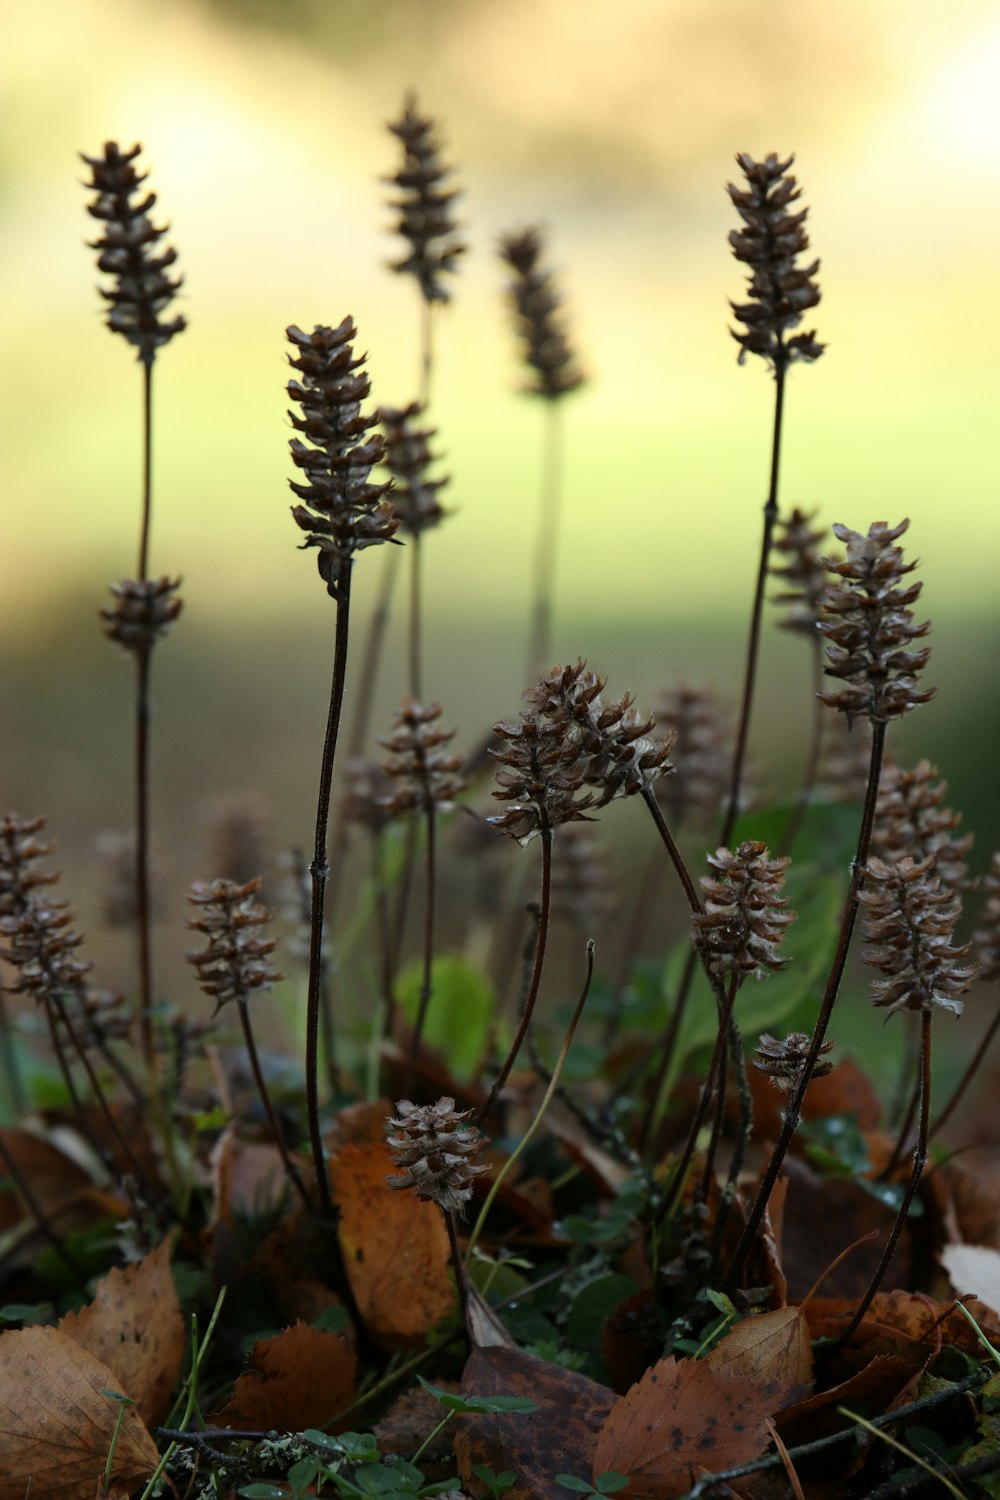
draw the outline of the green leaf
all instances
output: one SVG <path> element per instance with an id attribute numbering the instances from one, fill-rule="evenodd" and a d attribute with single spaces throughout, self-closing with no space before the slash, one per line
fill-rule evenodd
<path id="1" fill-rule="evenodd" d="M 471 1397 L 464 1397 L 437 1387 L 418 1375 L 421 1385 L 443 1405 L 456 1412 L 471 1413 L 502 1413 L 506 1412 L 527 1413 L 537 1410 L 537 1403 L 531 1399 L 513 1396 Z"/>
<path id="2" fill-rule="evenodd" d="M 239 1488 L 237 1494 L 249 1500 L 286 1500 L 290 1492 L 277 1486 L 266 1483 L 250 1483 Z"/>
<path id="3" fill-rule="evenodd" d="M 616 1493 L 627 1486 L 629 1482 L 629 1477 L 615 1471 L 609 1471 L 595 1478 L 594 1487 L 600 1494 L 605 1495 Z"/>
<path id="4" fill-rule="evenodd" d="M 555 1477 L 558 1484 L 577 1493 L 589 1495 L 594 1493 L 593 1485 L 589 1482 L 567 1474 L 557 1474 Z"/>
<path id="5" fill-rule="evenodd" d="M 11 1303 L 0 1307 L 0 1323 L 9 1322 L 21 1322 L 43 1318 L 55 1311 L 51 1302 L 44 1302 L 37 1304 L 29 1304 Z"/>
<path id="6" fill-rule="evenodd" d="M 432 966 L 432 993 L 423 1034 L 429 1047 L 446 1051 L 451 1069 L 458 1079 L 468 1078 L 482 1060 L 494 1015 L 496 1000 L 493 988 L 480 971 L 459 955 L 443 955 L 434 960 Z M 404 969 L 398 982 L 397 995 L 404 1012 L 412 1024 L 416 1019 L 423 976 L 422 961 L 416 960 Z"/>
<path id="7" fill-rule="evenodd" d="M 600 1347 L 604 1324 L 607 1318 L 620 1304 L 637 1291 L 637 1284 L 633 1277 L 619 1274 L 609 1274 L 596 1278 L 583 1287 L 574 1300 L 565 1325 L 567 1340 L 581 1349 L 595 1349 Z"/>

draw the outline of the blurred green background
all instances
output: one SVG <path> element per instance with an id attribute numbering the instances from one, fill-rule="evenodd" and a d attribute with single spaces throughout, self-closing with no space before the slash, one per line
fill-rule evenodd
<path id="1" fill-rule="evenodd" d="M 1000 193 L 1000 17 L 992 0 L 765 0 L 95 0 L 0 1 L 3 40 L 0 194 L 3 527 L 0 542 L 0 793 L 6 806 L 47 814 L 88 925 L 95 920 L 89 861 L 96 832 L 130 823 L 131 669 L 102 638 L 94 618 L 106 583 L 133 571 L 139 509 L 140 375 L 127 346 L 103 330 L 78 151 L 140 141 L 185 279 L 182 306 L 191 326 L 157 361 L 153 571 L 184 575 L 185 615 L 154 661 L 156 833 L 174 888 L 204 873 L 198 832 L 206 797 L 254 791 L 268 804 L 277 843 L 309 842 L 334 613 L 289 516 L 284 326 L 356 318 L 379 403 L 403 404 L 415 394 L 419 313 L 415 286 L 385 269 L 397 253 L 382 178 L 397 166 L 397 144 L 385 129 L 410 86 L 440 123 L 446 160 L 456 164 L 468 250 L 439 331 L 434 407 L 454 515 L 425 546 L 430 614 L 427 687 L 467 745 L 517 707 L 523 672 L 542 429 L 539 405 L 523 398 L 494 246 L 501 231 L 537 222 L 547 230 L 574 340 L 591 380 L 566 409 L 567 490 L 556 605 L 556 657 L 585 656 L 642 699 L 680 672 L 737 697 L 766 484 L 773 390 L 760 361 L 738 369 L 726 303 L 744 284 L 725 239 L 735 219 L 724 190 L 736 150 L 795 152 L 824 296 L 814 321 L 827 355 L 790 376 L 782 499 L 855 527 L 911 516 L 910 549 L 921 558 L 939 698 L 905 724 L 897 753 L 935 758 L 979 839 L 978 867 L 1000 838 L 996 776 L 1000 452 L 996 439 Z M 799 643 L 767 631 L 754 735 L 759 781 L 794 786 L 809 722 L 807 655 Z M 397 630 L 380 696 L 381 727 L 404 689 L 402 635 Z M 371 552 L 356 567 L 359 637 L 381 569 Z"/>

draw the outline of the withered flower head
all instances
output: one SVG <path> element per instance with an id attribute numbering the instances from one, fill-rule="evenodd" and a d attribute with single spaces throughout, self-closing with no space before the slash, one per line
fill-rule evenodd
<path id="1" fill-rule="evenodd" d="M 267 990 L 281 977 L 269 959 L 277 940 L 258 937 L 257 930 L 271 921 L 272 913 L 254 899 L 261 884 L 260 878 L 241 884 L 220 878 L 210 883 L 195 882 L 188 898 L 198 909 L 199 915 L 188 920 L 187 926 L 204 934 L 208 941 L 202 950 L 189 952 L 186 957 L 196 970 L 199 985 L 205 993 L 216 999 L 216 1011 L 229 1001 L 245 1002 L 255 991 Z"/>
<path id="2" fill-rule="evenodd" d="M 18 913 L 0 918 L 0 931 L 4 939 L 4 955 L 18 972 L 11 986 L 12 992 L 29 996 L 42 1005 L 80 993 L 93 964 L 75 958 L 75 951 L 83 941 L 82 935 L 72 930 L 73 910 L 66 902 L 36 897 Z"/>
<path id="3" fill-rule="evenodd" d="M 108 829 L 97 836 L 95 842 L 102 921 L 110 928 L 134 928 L 140 919 L 136 877 L 137 851 L 135 831 L 124 832 Z M 164 908 L 162 872 L 154 853 L 149 851 L 149 884 L 148 897 L 150 914 L 155 921 L 161 916 Z"/>
<path id="4" fill-rule="evenodd" d="M 24 819 L 18 813 L 9 813 L 0 818 L 0 917 L 18 916 L 36 899 L 35 893 L 41 887 L 55 883 L 59 878 L 57 873 L 44 871 L 39 863 L 53 852 L 54 843 L 42 841 L 35 837 L 45 825 L 45 818 Z"/>
<path id="5" fill-rule="evenodd" d="M 871 761 L 872 727 L 869 719 L 851 720 L 845 715 L 838 715 L 824 727 L 819 773 L 824 796 L 833 802 L 863 804 L 868 785 Z"/>
<path id="6" fill-rule="evenodd" d="M 656 783 L 656 798 L 668 809 L 668 820 L 673 827 L 683 820 L 699 823 L 716 817 L 729 783 L 731 761 L 729 716 L 712 687 L 680 681 L 674 686 L 662 689 L 654 700 L 653 715 L 656 723 L 669 725 L 674 738 L 671 753 L 673 772 Z"/>
<path id="7" fill-rule="evenodd" d="M 212 797 L 199 808 L 199 819 L 207 836 L 208 852 L 208 866 L 213 878 L 223 879 L 240 884 L 254 879 L 262 871 L 270 871 L 273 865 L 270 819 L 267 808 L 261 796 L 251 793 Z M 270 884 L 261 874 L 261 884 Z"/>
<path id="8" fill-rule="evenodd" d="M 438 525 L 447 513 L 438 502 L 438 492 L 449 483 L 447 478 L 432 479 L 427 472 L 434 461 L 429 446 L 430 439 L 436 435 L 436 429 L 418 426 L 418 420 L 424 413 L 424 406 L 415 402 L 402 409 L 383 407 L 378 412 L 386 443 L 385 462 L 394 481 L 391 493 L 391 504 L 403 532 L 415 536 Z"/>
<path id="9" fill-rule="evenodd" d="M 908 856 L 889 863 L 872 856 L 867 863 L 865 883 L 858 895 L 865 907 L 863 960 L 887 977 L 873 981 L 871 1002 L 891 1014 L 898 1011 L 920 1012 L 937 1007 L 960 1014 L 963 1007 L 958 997 L 968 989 L 977 972 L 974 966 L 961 967 L 970 945 L 952 946 L 953 932 L 961 912 L 960 900 L 933 875 L 933 855 L 919 862 Z"/>
<path id="10" fill-rule="evenodd" d="M 703 912 L 691 914 L 698 941 L 709 956 L 714 971 L 733 973 L 741 980 L 750 974 L 761 979 L 767 970 L 780 970 L 789 960 L 776 952 L 796 913 L 786 910 L 788 900 L 781 895 L 789 858 L 770 859 L 766 844 L 747 840 L 734 853 L 721 846 L 707 861 L 717 875 L 700 877 L 705 894 Z"/>
<path id="11" fill-rule="evenodd" d="M 802 193 L 789 169 L 795 156 L 781 161 L 774 152 L 758 163 L 749 153 L 738 153 L 736 159 L 747 183 L 745 189 L 727 183 L 728 193 L 743 222 L 743 228 L 729 232 L 729 242 L 736 258 L 749 267 L 748 302 L 730 304 L 736 320 L 744 325 L 744 331 L 730 330 L 741 347 L 739 361 L 743 363 L 748 353 L 761 355 L 776 373 L 783 373 L 793 361 L 815 361 L 827 347 L 817 341 L 814 331 L 786 336 L 801 323 L 802 314 L 820 302 L 820 290 L 814 279 L 820 264 L 819 259 L 804 267 L 796 264 L 797 257 L 807 250 L 810 242 L 804 226 L 809 210 L 788 211 Z"/>
<path id="12" fill-rule="evenodd" d="M 951 837 L 961 821 L 961 815 L 942 805 L 948 784 L 938 779 L 939 769 L 923 758 L 913 770 L 905 770 L 893 762 L 884 762 L 880 779 L 872 845 L 872 852 L 886 862 L 897 861 L 907 854 L 918 862 L 932 855 L 934 875 L 947 890 L 957 893 L 973 889 L 975 882 L 968 880 L 967 856 L 973 844 L 972 833 L 960 838 Z"/>
<path id="13" fill-rule="evenodd" d="M 1000 852 L 995 852 L 992 858 L 990 871 L 984 878 L 984 886 L 987 897 L 980 920 L 981 924 L 974 935 L 983 980 L 992 981 L 1000 980 Z"/>
<path id="14" fill-rule="evenodd" d="M 370 392 L 370 381 L 363 368 L 364 358 L 354 354 L 355 325 L 348 315 L 336 329 L 317 324 L 310 335 L 293 325 L 287 329 L 287 336 L 297 352 L 289 355 L 289 363 L 303 378 L 288 381 L 288 397 L 302 408 L 301 413 L 289 412 L 293 427 L 308 440 L 290 439 L 292 462 L 303 472 L 304 482 L 289 481 L 292 490 L 305 504 L 292 506 L 292 516 L 307 536 L 303 548 L 317 547 L 319 571 L 332 598 L 337 598 L 340 567 L 351 561 L 356 550 L 391 540 L 400 523 L 385 495 L 389 485 L 369 482 L 371 468 L 384 459 L 385 447 L 380 434 L 369 435 L 377 418 L 361 413 L 361 403 Z"/>
<path id="15" fill-rule="evenodd" d="M 776 526 L 770 571 L 774 576 L 784 580 L 785 588 L 773 597 L 773 602 L 788 606 L 786 616 L 778 622 L 781 628 L 814 636 L 821 611 L 821 604 L 826 584 L 826 567 L 816 548 L 826 537 L 826 527 L 812 527 L 815 513 L 807 514 L 795 507 L 790 516 L 779 517 Z"/>
<path id="16" fill-rule="evenodd" d="M 820 700 L 851 718 L 867 716 L 873 724 L 898 718 L 934 697 L 935 689 L 918 690 L 917 675 L 929 659 L 930 649 L 908 650 L 909 643 L 929 633 L 929 621 L 915 626 L 910 605 L 918 598 L 922 586 L 919 581 L 900 588 L 900 582 L 917 564 L 904 562 L 902 549 L 895 545 L 910 523 L 905 519 L 893 528 L 881 521 L 873 523 L 865 536 L 837 523 L 832 529 L 847 548 L 846 559 L 824 558 L 825 567 L 835 576 L 824 593 L 823 614 L 816 628 L 828 640 L 826 675 L 845 680 L 846 686 L 838 692 L 819 693 Z"/>
<path id="17" fill-rule="evenodd" d="M 599 789 L 598 806 L 604 806 L 615 798 L 645 792 L 674 769 L 669 757 L 675 736 L 659 739 L 650 736 L 654 721 L 638 714 L 631 693 L 606 706 L 600 696 L 606 681 L 588 668 L 582 658 L 573 666 L 557 666 L 523 695 L 538 716 L 561 733 L 567 743 L 577 748 L 587 783 Z"/>
<path id="18" fill-rule="evenodd" d="M 443 1097 L 434 1104 L 421 1106 L 406 1100 L 397 1101 L 397 1117 L 387 1117 L 387 1127 L 400 1133 L 389 1137 L 388 1146 L 394 1162 L 403 1174 L 387 1176 L 387 1183 L 394 1189 L 412 1189 L 421 1200 L 437 1202 L 446 1212 L 464 1213 L 464 1204 L 471 1197 L 474 1178 L 489 1171 L 487 1166 L 473 1163 L 486 1141 L 479 1130 L 467 1123 L 474 1111 L 457 1112 L 453 1098 Z"/>
<path id="19" fill-rule="evenodd" d="M 522 713 L 517 724 L 501 721 L 493 727 L 503 744 L 490 750 L 489 755 L 500 763 L 495 777 L 500 786 L 491 795 L 511 804 L 506 810 L 485 820 L 495 829 L 509 833 L 523 848 L 538 834 L 550 832 L 563 824 L 582 819 L 596 801 L 591 794 L 582 792 L 587 772 L 586 756 L 582 755 L 578 745 L 567 741 L 562 728 L 537 716 Z"/>
<path id="20" fill-rule="evenodd" d="M 446 274 L 454 274 L 458 258 L 466 248 L 457 235 L 457 224 L 453 216 L 453 205 L 460 191 L 445 185 L 452 171 L 441 163 L 433 120 L 418 113 L 415 95 L 406 96 L 402 117 L 387 127 L 402 143 L 404 154 L 403 163 L 394 175 L 384 180 L 399 189 L 399 197 L 391 200 L 390 205 L 399 215 L 395 228 L 408 242 L 409 248 L 405 258 L 391 264 L 392 271 L 415 276 L 425 300 L 447 302 L 451 293 L 442 280 Z"/>
<path id="21" fill-rule="evenodd" d="M 440 705 L 423 705 L 407 697 L 395 716 L 393 734 L 378 741 L 391 755 L 383 766 L 392 789 L 383 801 L 387 811 L 393 817 L 416 810 L 427 811 L 435 807 L 447 812 L 466 784 L 460 773 L 464 757 L 446 754 L 441 748 L 454 738 L 454 732 L 434 727 L 442 711 Z"/>
<path id="22" fill-rule="evenodd" d="M 125 651 L 140 654 L 150 651 L 154 644 L 165 636 L 182 611 L 182 600 L 176 595 L 181 579 L 162 578 L 141 580 L 127 579 L 108 586 L 115 603 L 99 610 L 105 635 L 122 646 Z"/>
<path id="23" fill-rule="evenodd" d="M 345 763 L 343 770 L 341 804 L 342 816 L 346 822 L 366 829 L 376 834 L 391 821 L 393 815 L 387 806 L 391 784 L 382 766 L 359 758 L 352 758 Z"/>
<path id="24" fill-rule="evenodd" d="M 542 238 L 539 229 L 530 228 L 504 237 L 500 240 L 500 257 L 513 271 L 508 293 L 522 345 L 523 358 L 534 374 L 525 387 L 528 393 L 555 400 L 584 384 L 584 376 L 579 369 L 567 339 L 559 313 L 561 303 L 552 272 L 542 266 Z"/>
<path id="25" fill-rule="evenodd" d="M 143 148 L 137 144 L 130 151 L 122 152 L 116 142 L 106 142 L 103 157 L 81 156 L 91 169 L 92 179 L 84 185 L 98 195 L 87 211 L 105 225 L 102 236 L 90 245 L 99 251 L 98 269 L 114 278 L 112 288 L 101 288 L 101 295 L 110 305 L 106 327 L 126 338 L 138 351 L 139 360 L 151 366 L 157 350 L 187 326 L 183 315 L 165 321 L 162 315 L 182 285 L 182 278 L 173 279 L 166 273 L 176 260 L 176 250 L 158 247 L 167 228 L 155 226 L 149 216 L 157 195 L 140 191 L 146 177 L 133 164 Z"/>
<path id="26" fill-rule="evenodd" d="M 581 935 L 587 936 L 602 926 L 617 905 L 607 848 L 595 836 L 592 828 L 583 823 L 569 824 L 555 844 L 552 873 L 552 889 L 556 914 L 573 925 Z"/>
<path id="27" fill-rule="evenodd" d="M 782 1041 L 766 1033 L 760 1036 L 753 1062 L 755 1067 L 769 1078 L 774 1085 L 785 1092 L 792 1092 L 798 1088 L 806 1062 L 812 1039 L 808 1033 L 792 1032 Z M 810 1081 L 828 1075 L 834 1064 L 825 1058 L 835 1043 L 827 1038 L 820 1046 L 819 1054 L 810 1074 Z"/>

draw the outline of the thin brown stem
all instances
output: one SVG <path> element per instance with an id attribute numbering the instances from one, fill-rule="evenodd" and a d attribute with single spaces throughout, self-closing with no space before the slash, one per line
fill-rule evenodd
<path id="1" fill-rule="evenodd" d="M 319 784 L 313 860 L 310 866 L 312 893 L 305 1060 L 307 1109 L 311 1146 L 317 1178 L 320 1211 L 323 1218 L 332 1218 L 333 1210 L 320 1124 L 318 1091 L 318 1056 L 320 995 L 323 967 L 324 896 L 329 872 L 327 839 L 333 772 L 345 686 L 348 649 L 350 592 L 352 572 L 352 558 L 341 559 L 337 580 L 334 665 Z"/>
<path id="2" fill-rule="evenodd" d="M 410 540 L 410 605 L 408 655 L 409 679 L 409 694 L 418 703 L 422 703 L 422 601 L 421 578 L 421 537 L 415 533 Z"/>
<path id="3" fill-rule="evenodd" d="M 652 789 L 644 788 L 641 795 L 651 815 L 681 883 L 691 912 L 701 912 L 702 905 L 693 880 L 667 824 Z"/>
<path id="4" fill-rule="evenodd" d="M 857 847 L 836 950 L 807 1055 L 803 1064 L 797 1086 L 791 1093 L 779 1136 L 771 1155 L 743 1233 L 727 1273 L 723 1289 L 729 1291 L 734 1287 L 754 1241 L 774 1185 L 800 1120 L 803 1101 L 824 1041 L 847 961 L 859 906 L 858 895 L 863 883 L 874 823 L 885 738 L 886 724 L 876 720 L 873 730 L 868 782 Z"/>
<path id="5" fill-rule="evenodd" d="M 964 1096 L 971 1081 L 977 1072 L 1000 1026 L 1000 1011 L 998 1009 L 960 1080 L 949 1099 L 936 1118 L 930 1129 L 931 1138 L 936 1136 L 951 1117 Z"/>
<path id="6" fill-rule="evenodd" d="M 910 1137 L 921 1095 L 922 1085 L 920 1070 L 918 1065 L 907 1108 L 898 1132 L 895 1146 L 888 1161 L 879 1174 L 879 1181 L 887 1181 L 905 1152 L 907 1143 Z"/>
<path id="7" fill-rule="evenodd" d="M 473 1346 L 469 1316 L 469 1300 L 470 1296 L 467 1275 L 459 1245 L 454 1212 L 442 1209 L 446 1223 L 449 1241 L 451 1262 L 453 1266 L 466 1341 L 467 1349 L 471 1354 Z"/>
<path id="8" fill-rule="evenodd" d="M 313 1212 L 312 1200 L 290 1155 L 273 1104 L 262 1069 L 249 1015 L 246 999 L 239 999 L 237 1003 L 246 1048 L 257 1090 L 267 1118 L 273 1141 L 279 1152 L 287 1175 L 302 1199 L 307 1211 Z"/>
<path id="9" fill-rule="evenodd" d="M 143 494 L 137 578 L 142 582 L 147 580 L 149 546 L 151 526 L 152 475 L 152 385 L 153 363 L 152 359 L 143 360 Z"/>
<path id="10" fill-rule="evenodd" d="M 540 832 L 542 852 L 542 878 L 538 928 L 531 979 L 519 1026 L 507 1057 L 485 1103 L 477 1116 L 476 1124 L 481 1125 L 493 1108 L 520 1052 L 532 1015 L 538 995 L 545 954 L 549 923 L 550 912 L 553 829 L 545 825 Z"/>
<path id="11" fill-rule="evenodd" d="M 0 1130 L 0 1162 L 23 1200 L 26 1207 L 34 1220 L 41 1235 L 72 1276 L 76 1285 L 83 1285 L 86 1280 L 87 1273 L 81 1264 L 64 1245 L 51 1224 L 25 1175 L 21 1171 L 14 1156 L 10 1152 L 4 1137 L 4 1132 Z"/>
<path id="12" fill-rule="evenodd" d="M 562 426 L 559 400 L 549 398 L 546 402 L 547 412 L 544 432 L 539 527 L 537 541 L 531 630 L 526 677 L 529 682 L 550 665 L 552 629 L 552 606 L 557 558 L 562 482 Z"/>
<path id="13" fill-rule="evenodd" d="M 113 1140 L 117 1141 L 130 1170 L 140 1182 L 146 1175 L 112 1113 L 102 1086 L 84 1045 L 62 1000 L 54 995 L 51 1002 L 56 1016 L 66 1032 L 86 1072 L 93 1096 L 104 1118 Z M 110 1158 L 102 1151 L 102 1157 L 114 1177 L 120 1179 L 121 1173 Z"/>
<path id="14" fill-rule="evenodd" d="M 920 1111 L 917 1142 L 913 1159 L 913 1169 L 893 1226 L 878 1266 L 867 1289 L 850 1322 L 838 1342 L 846 1342 L 859 1326 L 883 1279 L 896 1248 L 919 1183 L 928 1154 L 931 1075 L 931 1035 L 932 1011 L 926 1007 L 922 1015 L 920 1081 Z"/>
<path id="15" fill-rule="evenodd" d="M 404 1094 L 410 1094 L 429 1004 L 433 989 L 433 968 L 436 902 L 436 807 L 433 798 L 429 796 L 426 807 L 426 838 L 425 861 L 426 880 L 422 977 L 417 1014 L 411 1039 Z"/>
<path id="16" fill-rule="evenodd" d="M 793 845 L 813 796 L 819 766 L 825 717 L 828 711 L 818 695 L 822 680 L 822 655 L 820 638 L 816 635 L 812 640 L 814 707 L 813 723 L 809 749 L 802 781 L 795 805 L 790 815 L 777 850 L 779 856 L 787 854 Z"/>
<path id="17" fill-rule="evenodd" d="M 150 892 L 150 785 L 149 753 L 150 745 L 150 688 L 151 646 L 145 643 L 136 652 L 135 745 L 136 866 L 136 899 L 140 1005 L 139 1020 L 141 1049 L 151 1088 L 155 1088 L 155 1055 L 152 1014 L 153 997 L 152 938 L 152 918 Z"/>
<path id="18" fill-rule="evenodd" d="M 764 525 L 747 652 L 740 717 L 732 768 L 728 804 L 719 841 L 720 845 L 728 847 L 738 812 L 755 687 L 765 590 L 774 525 L 778 514 L 777 500 L 786 367 L 784 361 L 778 361 L 775 371 L 775 401 L 769 490 L 764 509 Z"/>
<path id="19" fill-rule="evenodd" d="M 639 1150 L 644 1151 L 648 1145 L 659 1113 L 660 1103 L 671 1069 L 682 1022 L 686 1009 L 697 964 L 697 951 L 693 943 L 688 952 L 669 1021 L 659 1044 L 660 1058 L 650 1094 L 650 1102 L 645 1115 L 639 1137 Z"/>

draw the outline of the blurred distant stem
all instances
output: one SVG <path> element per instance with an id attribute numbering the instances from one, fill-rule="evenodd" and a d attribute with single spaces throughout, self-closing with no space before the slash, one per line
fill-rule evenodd
<path id="1" fill-rule="evenodd" d="M 948 1101 L 939 1114 L 930 1128 L 930 1136 L 936 1136 L 950 1118 L 964 1096 L 969 1084 L 979 1068 L 1000 1026 L 1000 1010 L 997 1010 L 966 1069 Z"/>
<path id="2" fill-rule="evenodd" d="M 787 854 L 793 845 L 813 796 L 819 764 L 826 707 L 818 696 L 822 682 L 822 645 L 819 635 L 814 635 L 811 640 L 812 650 L 812 668 L 814 699 L 814 710 L 811 740 L 802 782 L 796 803 L 791 813 L 777 850 L 779 857 Z"/>
<path id="3" fill-rule="evenodd" d="M 744 1263 L 753 1245 L 770 1196 L 800 1119 L 803 1101 L 824 1041 L 845 969 L 859 906 L 858 897 L 870 851 L 886 732 L 885 721 L 874 721 L 869 776 L 856 853 L 852 866 L 851 879 L 842 917 L 839 939 L 808 1052 L 802 1066 L 797 1086 L 790 1094 L 780 1133 L 768 1163 L 744 1230 L 727 1272 L 722 1290 L 728 1292 L 736 1285 Z"/>
<path id="4" fill-rule="evenodd" d="M 921 1018 L 920 1097 L 918 1134 L 910 1180 L 879 1263 L 866 1292 L 845 1331 L 840 1335 L 838 1342 L 846 1342 L 859 1326 L 883 1279 L 897 1245 L 926 1162 L 928 1152 L 931 1073 L 932 1010 L 925 1006 Z"/>
<path id="5" fill-rule="evenodd" d="M 403 1096 L 410 1095 L 428 1008 L 433 988 L 433 966 L 435 931 L 436 895 L 436 806 L 432 797 L 428 795 L 426 807 L 426 829 L 425 866 L 426 876 L 422 982 L 419 994 L 419 1003 L 411 1041 Z"/>
<path id="6" fill-rule="evenodd" d="M 267 1087 L 253 1033 L 246 998 L 238 997 L 237 1004 L 248 1057 L 260 1100 L 265 1112 L 274 1143 L 281 1157 L 286 1173 L 309 1212 L 313 1212 L 313 1204 L 300 1175 L 289 1154 L 279 1122 Z"/>
<path id="7" fill-rule="evenodd" d="M 410 608 L 409 631 L 409 694 L 418 703 L 422 703 L 422 674 L 421 669 L 422 613 L 421 566 L 421 539 L 419 533 L 414 533 L 410 539 Z"/>
<path id="8" fill-rule="evenodd" d="M 139 957 L 140 1033 L 141 1048 L 151 1093 L 156 1091 L 152 1013 L 153 985 L 150 885 L 149 740 L 151 642 L 145 641 L 136 652 L 135 754 L 136 842 L 136 901 Z M 152 499 L 152 388 L 153 358 L 143 359 L 143 498 L 138 563 L 138 581 L 147 581 Z"/>
<path id="9" fill-rule="evenodd" d="M 532 972 L 519 1026 L 507 1057 L 485 1103 L 477 1115 L 475 1124 L 480 1125 L 488 1117 L 497 1100 L 518 1056 L 528 1028 L 538 995 L 546 948 L 550 912 L 553 829 L 545 825 L 540 832 L 542 852 L 542 879 L 538 927 Z"/>
<path id="10" fill-rule="evenodd" d="M 783 358 L 778 357 L 775 370 L 775 402 L 769 491 L 764 510 L 764 522 L 761 550 L 748 645 L 739 725 L 733 761 L 727 810 L 718 843 L 728 848 L 738 813 L 756 677 L 765 588 L 774 526 L 778 513 L 777 502 L 786 366 Z"/>
<path id="11" fill-rule="evenodd" d="M 335 651 L 329 708 L 322 757 L 315 831 L 314 852 L 310 870 L 312 889 L 305 1063 L 307 1112 L 321 1217 L 330 1219 L 333 1212 L 319 1117 L 318 1073 L 320 995 L 323 972 L 323 939 L 325 892 L 329 870 L 327 841 L 333 770 L 343 703 L 348 649 L 352 557 L 341 558 L 337 574 L 336 599 Z M 328 1066 L 333 1067 L 333 1057 L 327 1057 Z"/>
<path id="12" fill-rule="evenodd" d="M 532 622 L 526 676 L 527 681 L 532 682 L 551 665 L 552 607 L 558 546 L 559 519 L 563 478 L 562 425 L 559 399 L 551 398 L 546 401 L 547 410 L 543 438 L 542 473 L 539 526 L 537 538 Z"/>

